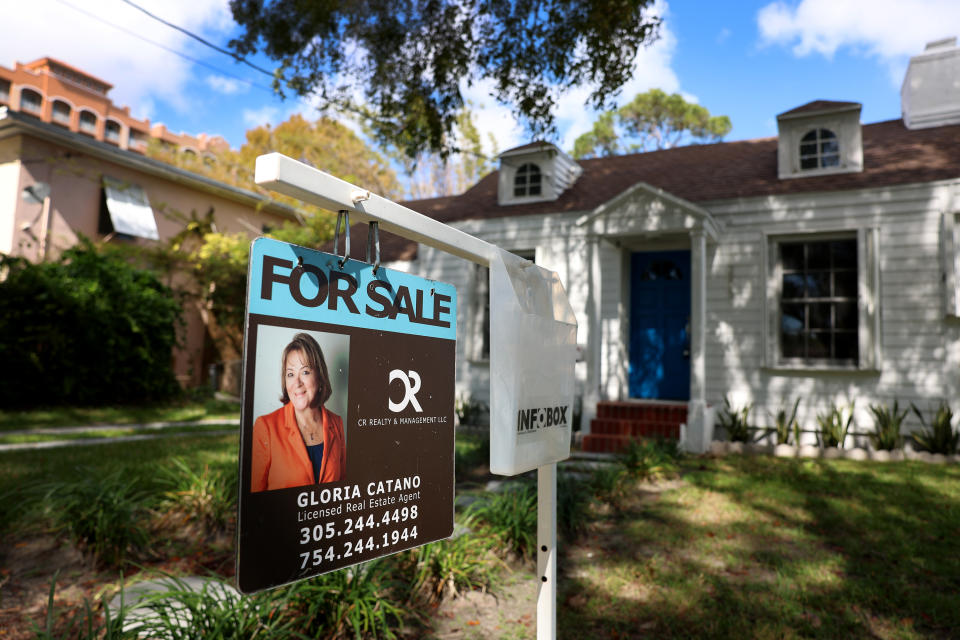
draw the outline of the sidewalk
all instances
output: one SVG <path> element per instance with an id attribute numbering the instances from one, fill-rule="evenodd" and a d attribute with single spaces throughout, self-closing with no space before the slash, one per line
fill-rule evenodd
<path id="1" fill-rule="evenodd" d="M 182 435 L 195 436 L 221 436 L 236 433 L 240 420 L 206 419 L 197 421 L 175 422 L 159 422 L 136 424 L 101 425 L 91 426 L 52 427 L 24 430 L 0 432 L 0 437 L 23 435 L 47 435 L 106 432 L 123 429 L 138 431 L 155 431 L 155 433 L 136 434 L 124 436 L 96 438 L 82 438 L 11 444 L 0 444 L 0 453 L 11 451 L 47 449 L 68 446 L 78 446 L 130 442 Z M 203 425 L 225 425 L 233 428 L 223 430 L 191 432 L 187 434 L 175 433 L 163 433 L 164 430 Z"/>

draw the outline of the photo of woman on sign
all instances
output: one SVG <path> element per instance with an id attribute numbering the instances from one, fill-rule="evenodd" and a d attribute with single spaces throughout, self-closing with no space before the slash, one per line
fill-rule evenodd
<path id="1" fill-rule="evenodd" d="M 296 334 L 283 350 L 280 360 L 281 368 L 281 407 L 256 419 L 253 426 L 251 491 L 256 492 L 338 481 L 344 477 L 346 461 L 344 428 L 341 417 L 324 406 L 334 392 L 324 355 L 316 339 L 308 333 L 301 332 Z"/>

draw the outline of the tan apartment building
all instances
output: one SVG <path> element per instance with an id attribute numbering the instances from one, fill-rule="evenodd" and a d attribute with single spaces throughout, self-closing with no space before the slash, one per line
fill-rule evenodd
<path id="1" fill-rule="evenodd" d="M 12 81 L 8 72 L 0 93 L 0 253 L 25 257 L 31 261 L 50 260 L 77 242 L 80 235 L 102 242 L 148 246 L 166 241 L 181 231 L 192 214 L 201 218 L 212 211 L 218 232 L 244 233 L 252 238 L 299 216 L 297 211 L 251 190 L 235 187 L 145 156 L 134 142 L 149 131 L 144 122 L 128 117 L 126 108 L 118 109 L 105 97 L 110 85 L 46 57 L 30 65 L 19 65 Z M 185 326 L 180 348 L 175 354 L 175 372 L 183 386 L 194 386 L 205 382 L 209 365 L 217 360 L 203 316 L 196 304 L 187 303 L 184 310 Z M 198 153 L 210 148 L 209 137 L 170 137 L 183 148 L 187 143 L 196 144 Z M 30 85 L 21 79 L 28 76 L 37 80 Z M 111 134 L 119 126 L 119 136 L 111 139 Z"/>

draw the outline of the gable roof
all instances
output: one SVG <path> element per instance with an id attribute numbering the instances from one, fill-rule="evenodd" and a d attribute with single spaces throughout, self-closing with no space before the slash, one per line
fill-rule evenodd
<path id="1" fill-rule="evenodd" d="M 821 100 L 815 100 L 800 106 L 778 114 L 777 118 L 780 119 L 823 112 L 844 111 L 861 108 L 862 104 L 855 102 Z"/>
<path id="2" fill-rule="evenodd" d="M 860 172 L 806 177 L 783 180 L 777 176 L 777 138 L 771 138 L 688 146 L 659 151 L 578 161 L 584 172 L 574 185 L 556 200 L 501 206 L 497 203 L 498 171 L 490 173 L 462 195 L 404 202 L 404 206 L 443 222 L 569 212 L 588 213 L 641 181 L 692 203 L 741 198 L 888 187 L 896 185 L 927 182 L 960 177 L 960 125 L 911 130 L 899 119 L 862 126 L 864 169 Z M 416 256 L 416 243 L 411 241 L 391 242 L 392 253 L 386 252 L 386 233 L 381 233 L 382 260 L 409 260 Z M 365 228 L 354 237 L 365 239 Z"/>

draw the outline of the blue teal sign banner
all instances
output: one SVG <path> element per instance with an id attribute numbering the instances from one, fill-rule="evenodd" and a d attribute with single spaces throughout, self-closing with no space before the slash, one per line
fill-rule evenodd
<path id="1" fill-rule="evenodd" d="M 449 537 L 453 531 L 454 387 L 457 292 L 451 285 L 352 260 L 262 237 L 251 245 L 246 316 L 240 454 L 237 579 L 240 590 L 249 593 L 288 583 Z"/>

